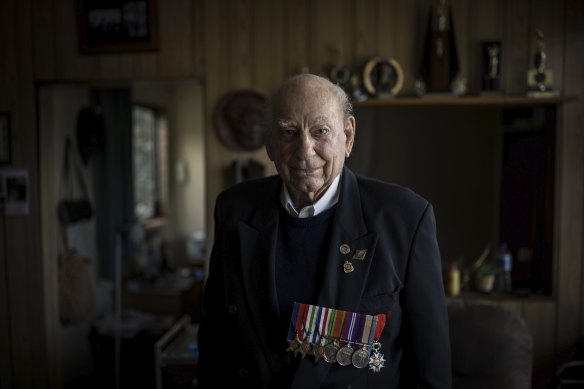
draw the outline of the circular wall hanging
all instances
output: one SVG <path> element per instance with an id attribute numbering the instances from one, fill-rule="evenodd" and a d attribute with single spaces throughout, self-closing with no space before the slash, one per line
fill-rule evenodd
<path id="1" fill-rule="evenodd" d="M 256 150 L 263 146 L 266 127 L 264 119 L 264 112 L 266 101 L 266 97 L 257 92 L 248 90 L 241 90 L 228 93 L 219 100 L 215 108 L 213 117 L 214 127 L 216 134 L 222 143 L 227 147 L 234 150 L 245 151 L 251 151 Z"/>
<path id="2" fill-rule="evenodd" d="M 399 92 L 403 84 L 403 72 L 398 62 L 393 59 L 387 59 L 379 57 L 375 57 L 366 64 L 363 71 L 363 85 L 366 91 L 371 95 L 382 97 L 387 96 L 396 96 Z"/>

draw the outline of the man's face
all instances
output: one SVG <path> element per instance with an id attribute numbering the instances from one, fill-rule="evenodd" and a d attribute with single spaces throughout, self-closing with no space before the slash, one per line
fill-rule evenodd
<path id="1" fill-rule="evenodd" d="M 309 79 L 289 85 L 285 85 L 276 96 L 273 107 L 273 115 L 272 132 L 266 146 L 269 156 L 286 185 L 297 207 L 304 206 L 315 202 L 326 190 L 337 175 L 341 172 L 345 158 L 351 152 L 355 130 L 355 122 L 352 116 L 345 118 L 339 103 L 334 94 L 330 84 L 323 80 Z"/>

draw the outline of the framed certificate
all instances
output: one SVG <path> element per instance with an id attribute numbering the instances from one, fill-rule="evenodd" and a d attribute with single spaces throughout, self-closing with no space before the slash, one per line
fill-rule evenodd
<path id="1" fill-rule="evenodd" d="M 157 49 L 157 28 L 156 5 L 155 0 L 77 0 L 77 21 L 79 44 L 81 54 L 91 54 L 121 52 L 129 52 L 152 51 Z"/>

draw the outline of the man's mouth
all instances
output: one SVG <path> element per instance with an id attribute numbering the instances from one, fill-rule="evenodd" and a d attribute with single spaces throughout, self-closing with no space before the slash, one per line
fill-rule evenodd
<path id="1" fill-rule="evenodd" d="M 316 167 L 314 168 L 291 168 L 292 171 L 297 174 L 311 175 L 311 174 L 315 173 L 321 169 L 322 168 Z"/>

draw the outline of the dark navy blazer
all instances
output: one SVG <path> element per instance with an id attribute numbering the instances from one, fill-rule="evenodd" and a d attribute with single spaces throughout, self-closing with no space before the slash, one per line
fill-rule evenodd
<path id="1" fill-rule="evenodd" d="M 312 357 L 303 358 L 289 384 L 295 388 L 451 388 L 451 365 L 448 323 L 433 209 L 428 202 L 408 189 L 355 174 L 345 166 L 341 178 L 341 192 L 334 218 L 325 269 L 325 276 L 315 305 L 372 314 L 392 312 L 380 340 L 386 363 L 379 373 L 350 366 L 332 365 L 321 359 L 317 364 Z M 280 318 L 275 281 L 275 259 L 279 212 L 279 197 L 282 181 L 279 175 L 240 184 L 220 194 L 215 206 L 215 238 L 204 298 L 204 314 L 199 333 L 199 352 L 198 376 L 201 387 L 282 387 L 282 383 L 275 383 L 274 379 L 282 369 L 283 359 L 289 357 L 282 348 L 282 334 L 277 333 Z M 345 242 L 353 249 L 367 249 L 366 259 L 352 261 L 355 270 L 349 274 L 343 271 L 344 258 L 338 249 Z"/>

